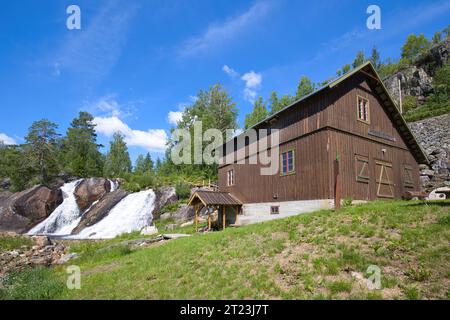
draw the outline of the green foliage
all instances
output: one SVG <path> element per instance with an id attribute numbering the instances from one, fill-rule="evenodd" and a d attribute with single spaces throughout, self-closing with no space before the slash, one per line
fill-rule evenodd
<path id="1" fill-rule="evenodd" d="M 134 168 L 135 173 L 139 173 L 142 174 L 146 173 L 149 174 L 153 172 L 154 170 L 154 166 L 150 153 L 147 153 L 145 157 L 143 155 L 139 155 L 136 160 L 135 169 Z"/>
<path id="2" fill-rule="evenodd" d="M 47 300 L 54 299 L 60 295 L 64 291 L 65 285 L 62 278 L 59 276 L 49 268 L 41 267 L 32 269 L 28 269 L 21 271 L 14 272 L 8 275 L 6 280 L 3 284 L 4 288 L 0 290 L 0 299 L 9 300 Z"/>
<path id="3" fill-rule="evenodd" d="M 155 188 L 159 186 L 159 182 L 156 176 L 150 173 L 125 173 L 121 176 L 126 180 L 123 184 L 123 188 L 131 192 L 136 192 L 147 189 L 151 188 Z"/>
<path id="4" fill-rule="evenodd" d="M 56 132 L 58 125 L 45 119 L 44 119 L 34 122 L 31 126 L 25 139 L 27 144 L 26 146 L 25 153 L 31 167 L 36 168 L 40 173 L 40 180 L 42 184 L 49 182 L 49 176 L 57 174 L 59 172 L 58 168 L 56 152 L 56 146 L 58 135 Z"/>
<path id="5" fill-rule="evenodd" d="M 32 240 L 26 237 L 18 236 L 0 236 L 0 253 L 5 251 L 9 251 L 17 249 L 21 249 L 23 247 L 30 248 L 33 244 Z"/>
<path id="6" fill-rule="evenodd" d="M 351 206 L 353 201 L 352 197 L 348 197 L 344 198 L 343 202 L 343 206 L 346 207 Z"/>
<path id="7" fill-rule="evenodd" d="M 434 44 L 438 44 L 442 39 L 442 33 L 439 31 L 438 31 L 433 35 L 432 42 Z"/>
<path id="8" fill-rule="evenodd" d="M 176 193 L 179 199 L 187 199 L 190 197 L 191 191 L 190 185 L 186 183 L 181 182 L 177 184 L 175 188 L 176 189 Z"/>
<path id="9" fill-rule="evenodd" d="M 304 76 L 302 76 L 299 82 L 296 93 L 295 100 L 298 100 L 310 94 L 315 90 L 315 86 L 308 77 Z"/>
<path id="10" fill-rule="evenodd" d="M 37 173 L 36 169 L 32 167 L 30 163 L 27 159 L 25 155 L 24 146 L 6 146 L 0 149 L 0 177 L 9 177 L 11 185 L 11 191 L 16 192 L 21 191 L 30 186 L 30 184 L 33 180 L 33 178 Z"/>
<path id="11" fill-rule="evenodd" d="M 430 47 L 430 42 L 422 33 L 418 36 L 412 34 L 407 37 L 405 44 L 402 47 L 401 57 L 411 63 L 417 56 L 426 52 Z"/>
<path id="12" fill-rule="evenodd" d="M 71 125 L 67 131 L 67 137 L 63 140 L 63 144 L 65 152 L 65 156 L 66 168 L 70 174 L 82 177 L 101 176 L 103 171 L 103 157 L 98 149 L 100 145 L 97 144 L 97 135 L 95 131 L 95 125 L 93 122 L 93 116 L 86 112 L 80 112 L 78 118 L 75 118 L 71 123 Z"/>
<path id="13" fill-rule="evenodd" d="M 259 97 L 254 103 L 254 107 L 252 112 L 251 113 L 246 115 L 245 120 L 245 129 L 247 129 L 258 123 L 266 118 L 268 115 L 267 109 L 265 104 L 263 101 L 262 97 Z"/>
<path id="14" fill-rule="evenodd" d="M 113 134 L 113 139 L 110 143 L 110 148 L 107 154 L 105 162 L 104 172 L 106 176 L 112 178 L 123 177 L 127 173 L 131 172 L 131 161 L 129 155 L 127 146 L 124 140 L 124 135 L 119 132 Z"/>
<path id="15" fill-rule="evenodd" d="M 407 121 L 417 121 L 425 118 L 437 116 L 443 114 L 450 112 L 450 66 L 446 65 L 436 70 L 435 75 L 433 79 L 433 85 L 435 92 L 429 96 L 427 98 L 424 104 L 420 107 L 408 110 L 408 111 L 404 116 Z"/>
<path id="16" fill-rule="evenodd" d="M 414 111 L 417 107 L 417 100 L 415 97 L 411 96 L 405 96 L 403 99 L 402 106 L 404 115 Z"/>
<path id="17" fill-rule="evenodd" d="M 168 204 L 162 207 L 159 211 L 160 214 L 163 214 L 169 212 L 173 212 L 177 210 L 180 206 L 180 204 L 179 202 L 175 202 L 177 203 Z"/>
<path id="18" fill-rule="evenodd" d="M 380 54 L 378 50 L 377 50 L 375 46 L 372 49 L 370 60 L 373 65 L 377 71 L 380 69 L 382 63 L 381 62 Z"/>
<path id="19" fill-rule="evenodd" d="M 358 52 L 352 64 L 352 65 L 354 69 L 360 66 L 361 65 L 366 61 L 364 51 L 358 51 Z"/>

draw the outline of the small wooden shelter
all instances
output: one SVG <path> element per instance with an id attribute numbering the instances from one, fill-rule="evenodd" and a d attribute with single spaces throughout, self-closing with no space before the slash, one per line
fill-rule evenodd
<path id="1" fill-rule="evenodd" d="M 242 204 L 240 201 L 227 192 L 197 190 L 191 197 L 188 204 L 190 206 L 194 206 L 195 212 L 195 227 L 198 231 L 198 219 L 200 210 L 204 207 L 208 209 L 208 228 L 211 229 L 211 214 L 216 208 L 218 211 L 218 220 L 224 230 L 227 223 L 236 225 L 238 222 L 238 217 Z"/>

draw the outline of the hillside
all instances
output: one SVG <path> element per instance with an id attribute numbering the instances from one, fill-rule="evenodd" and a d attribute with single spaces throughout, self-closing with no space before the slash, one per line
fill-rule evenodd
<path id="1" fill-rule="evenodd" d="M 132 249 L 126 246 L 110 246 L 134 235 L 104 242 L 70 243 L 71 249 L 81 255 L 69 263 L 82 267 L 81 290 L 65 290 L 65 266 L 59 266 L 54 269 L 38 269 L 12 276 L 0 294 L 4 298 L 130 299 L 320 299 L 324 298 L 341 299 L 449 299 L 450 295 L 450 201 L 438 202 L 375 202 L 365 205 L 347 207 L 338 212 L 324 211 L 238 228 L 231 228 L 221 232 L 195 235 L 191 237 L 156 243 L 144 248 Z M 377 265 L 381 270 L 381 290 L 368 290 L 364 279 L 369 265 Z"/>

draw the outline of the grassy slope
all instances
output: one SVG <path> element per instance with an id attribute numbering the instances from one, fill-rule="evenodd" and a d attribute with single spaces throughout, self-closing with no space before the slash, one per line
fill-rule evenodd
<path id="1" fill-rule="evenodd" d="M 71 291 L 63 289 L 52 297 L 74 299 L 201 299 L 292 299 L 315 298 L 352 299 L 389 298 L 411 299 L 418 298 L 449 299 L 450 282 L 450 201 L 436 203 L 396 202 L 376 202 L 361 206 L 346 208 L 338 212 L 324 211 L 233 229 L 174 240 L 148 248 L 133 251 L 120 247 L 96 252 L 104 243 L 74 245 L 74 250 L 84 252 L 83 257 L 70 263 L 78 264 L 82 271 L 82 289 Z M 371 264 L 380 266 L 382 273 L 382 290 L 370 291 L 359 281 L 352 278 L 351 272 L 356 271 L 364 274 Z M 65 270 L 59 266 L 53 273 L 62 276 Z M 29 292 L 25 286 L 19 290 Z"/>

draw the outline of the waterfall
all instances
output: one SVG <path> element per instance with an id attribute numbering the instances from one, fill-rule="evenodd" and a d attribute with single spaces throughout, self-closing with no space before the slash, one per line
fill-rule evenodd
<path id="1" fill-rule="evenodd" d="M 107 216 L 97 223 L 82 230 L 79 234 L 69 237 L 71 238 L 82 239 L 102 239 L 113 238 L 121 234 L 137 231 L 150 224 L 152 220 L 152 212 L 154 208 L 156 195 L 152 190 L 147 190 L 128 195 L 128 196 L 123 199 L 111 210 Z"/>
<path id="2" fill-rule="evenodd" d="M 63 201 L 51 214 L 48 218 L 37 225 L 28 232 L 29 235 L 43 234 L 62 235 L 70 234 L 73 229 L 77 226 L 81 218 L 80 210 L 79 210 L 74 193 L 77 186 L 82 180 L 82 179 L 64 184 L 61 188 L 63 195 Z"/>
<path id="3" fill-rule="evenodd" d="M 110 184 L 110 192 L 113 192 L 117 190 L 118 188 L 118 183 L 117 181 L 109 180 L 108 180 Z"/>

